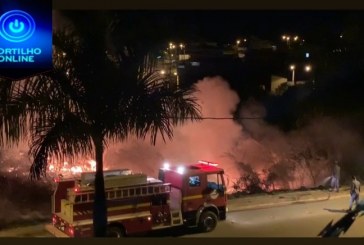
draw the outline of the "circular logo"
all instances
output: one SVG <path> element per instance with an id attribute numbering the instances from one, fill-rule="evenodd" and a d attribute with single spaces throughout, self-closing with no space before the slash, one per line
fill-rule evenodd
<path id="1" fill-rule="evenodd" d="M 213 190 L 210 194 L 210 198 L 212 199 L 216 199 L 219 195 L 220 194 L 216 191 L 218 190 Z"/>
<path id="2" fill-rule="evenodd" d="M 4 13 L 0 18 L 0 36 L 6 40 L 12 42 L 22 42 L 30 38 L 33 34 L 35 30 L 36 25 L 34 20 L 31 15 L 23 11 L 19 10 L 14 10 Z"/>

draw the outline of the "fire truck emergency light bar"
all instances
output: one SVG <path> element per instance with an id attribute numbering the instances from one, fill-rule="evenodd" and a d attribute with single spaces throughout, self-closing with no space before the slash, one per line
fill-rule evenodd
<path id="1" fill-rule="evenodd" d="M 208 161 L 199 160 L 201 161 L 198 161 L 199 163 L 211 166 L 218 166 L 218 164 L 217 163 L 213 163 Z"/>

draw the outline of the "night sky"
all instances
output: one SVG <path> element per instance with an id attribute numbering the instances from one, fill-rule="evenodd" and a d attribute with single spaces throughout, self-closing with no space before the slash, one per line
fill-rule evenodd
<path id="1" fill-rule="evenodd" d="M 361 12 L 349 11 L 305 11 L 301 10 L 289 11 L 275 11 L 269 10 L 250 11 L 246 10 L 232 11 L 219 10 L 215 11 L 151 11 L 118 11 L 119 15 L 123 16 L 126 24 L 133 26 L 139 26 L 146 25 L 158 32 L 158 35 L 168 38 L 189 39 L 207 39 L 217 41 L 235 40 L 236 36 L 249 35 L 255 35 L 261 38 L 274 41 L 279 39 L 283 33 L 297 34 L 309 39 L 321 38 L 317 35 L 317 31 L 323 35 L 322 31 L 326 32 L 330 35 L 339 35 L 346 23 L 362 23 L 364 19 Z"/>

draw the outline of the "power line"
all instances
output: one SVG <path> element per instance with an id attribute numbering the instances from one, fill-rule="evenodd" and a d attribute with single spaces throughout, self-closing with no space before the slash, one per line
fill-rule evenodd
<path id="1" fill-rule="evenodd" d="M 203 117 L 199 119 L 206 120 L 204 119 L 209 120 L 229 120 L 244 119 L 256 120 L 257 119 L 265 119 L 261 117 Z"/>
<path id="2" fill-rule="evenodd" d="M 265 118 L 263 117 L 199 117 L 201 118 L 197 118 L 197 120 L 241 120 L 239 119 L 244 120 L 246 119 L 251 120 L 261 120 Z M 185 117 L 182 119 L 194 119 L 196 118 L 189 117 Z"/>

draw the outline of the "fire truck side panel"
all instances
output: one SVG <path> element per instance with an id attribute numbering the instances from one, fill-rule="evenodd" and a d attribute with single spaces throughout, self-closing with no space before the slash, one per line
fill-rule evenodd
<path id="1" fill-rule="evenodd" d="M 54 192 L 52 198 L 52 211 L 53 213 L 57 213 L 61 212 L 61 202 L 58 200 L 66 199 L 67 195 L 67 189 L 70 188 L 74 187 L 75 183 L 74 180 L 70 180 L 68 181 L 60 181 L 56 186 L 57 189 Z"/>
<path id="2" fill-rule="evenodd" d="M 180 174 L 176 172 L 172 171 L 165 171 L 162 178 L 160 175 L 161 180 L 165 183 L 170 183 L 171 185 L 172 186 L 176 188 L 181 189 L 183 188 L 183 176 Z"/>
<path id="3" fill-rule="evenodd" d="M 152 222 L 145 218 L 135 218 L 133 219 L 128 219 L 122 222 L 122 224 L 125 229 L 126 234 L 133 234 L 142 233 L 148 231 L 150 231 L 152 228 Z"/>
<path id="4" fill-rule="evenodd" d="M 205 179 L 203 174 L 199 173 L 191 173 L 191 175 L 189 174 L 184 175 L 184 179 L 182 191 L 183 198 L 182 199 L 182 212 L 189 212 L 195 210 L 196 212 L 203 203 L 203 191 L 205 190 L 206 184 L 206 179 Z"/>
<path id="5" fill-rule="evenodd" d="M 116 215 L 147 211 L 150 209 L 150 198 L 146 197 L 133 197 L 135 198 L 130 198 L 111 200 L 107 201 L 108 216 L 112 216 Z M 82 220 L 87 219 L 91 219 L 93 210 L 93 201 L 85 203 L 78 203 L 74 204 L 74 209 L 73 207 L 74 215 L 74 221 Z"/>
<path id="6" fill-rule="evenodd" d="M 197 211 L 203 204 L 203 197 L 202 193 L 204 188 L 202 187 L 207 185 L 203 179 L 203 174 L 199 173 L 189 173 L 184 174 L 184 178 L 182 190 L 182 211 L 183 215 L 186 225 L 191 226 L 197 225 L 196 224 Z"/>
<path id="7" fill-rule="evenodd" d="M 171 225 L 171 221 L 170 208 L 168 204 L 163 204 L 165 205 L 161 205 L 151 206 L 150 211 L 151 211 L 152 219 L 152 223 L 153 227 L 164 226 L 169 226 Z"/>

